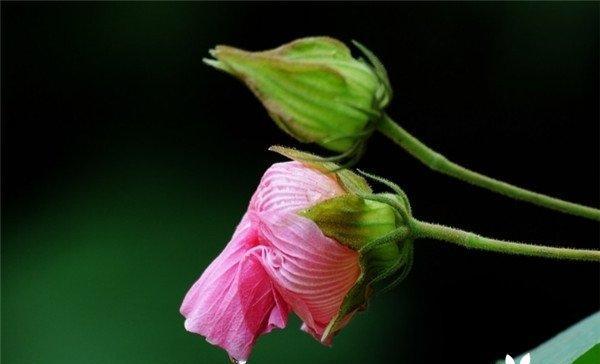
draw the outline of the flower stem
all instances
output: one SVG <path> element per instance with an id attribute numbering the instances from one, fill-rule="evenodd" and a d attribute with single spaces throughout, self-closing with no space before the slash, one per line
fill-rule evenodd
<path id="1" fill-rule="evenodd" d="M 456 244 L 468 248 L 498 252 L 507 254 L 531 256 L 567 260 L 594 261 L 600 262 L 600 251 L 553 247 L 508 241 L 493 239 L 481 236 L 474 233 L 436 224 L 418 221 L 413 219 L 412 226 L 414 233 L 417 238 L 430 238 Z"/>
<path id="2" fill-rule="evenodd" d="M 524 189 L 470 170 L 450 161 L 424 144 L 396 123 L 386 114 L 378 124 L 378 130 L 391 139 L 413 156 L 433 170 L 504 195 L 512 198 L 529 202 L 543 207 L 594 220 L 600 221 L 600 209 L 595 208 L 559 199 Z"/>

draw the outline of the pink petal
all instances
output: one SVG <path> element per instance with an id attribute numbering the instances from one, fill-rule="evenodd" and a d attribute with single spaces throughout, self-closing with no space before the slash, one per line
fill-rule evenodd
<path id="1" fill-rule="evenodd" d="M 254 228 L 252 228 L 250 219 L 246 213 L 242 219 L 235 231 L 231 240 L 220 254 L 209 266 L 188 292 L 185 297 L 181 306 L 180 311 L 185 317 L 194 309 L 198 301 L 204 299 L 200 297 L 207 288 L 214 290 L 213 294 L 223 295 L 227 285 L 221 284 L 224 282 L 231 282 L 238 264 L 245 252 L 249 249 L 257 244 L 257 236 Z M 220 293 L 215 291 L 220 289 Z"/>
<path id="2" fill-rule="evenodd" d="M 262 266 L 260 251 L 264 248 L 256 246 L 258 237 L 245 216 L 231 241 L 220 255 L 208 268 L 187 294 L 181 307 L 181 313 L 186 317 L 185 328 L 189 331 L 205 336 L 210 343 L 221 347 L 227 351 L 230 356 L 238 360 L 247 360 L 258 335 L 271 331 L 274 327 L 283 328 L 286 324 L 289 307 L 274 289 L 271 279 Z"/>
<path id="3" fill-rule="evenodd" d="M 358 253 L 325 236 L 314 222 L 310 220 L 293 213 L 284 213 L 280 211 L 260 212 L 259 238 L 264 241 L 282 257 L 276 269 L 269 269 L 269 273 L 273 279 L 276 287 L 295 313 L 303 320 L 311 334 L 320 340 L 324 330 L 331 320 L 337 313 L 346 294 L 356 281 L 360 273 L 358 261 Z"/>
<path id="4" fill-rule="evenodd" d="M 325 200 L 346 193 L 331 174 L 327 175 L 306 166 L 298 162 L 293 161 L 291 162 L 277 163 L 273 165 L 265 172 L 257 189 L 251 200 L 249 210 L 256 212 L 270 211 L 295 212 L 308 207 Z"/>
<path id="5" fill-rule="evenodd" d="M 336 179 L 297 162 L 277 163 L 267 170 L 251 200 L 248 212 L 243 218 L 230 242 L 223 251 L 210 265 L 186 295 L 180 310 L 186 318 L 185 326 L 187 330 L 205 336 L 208 341 L 223 348 L 235 359 L 246 361 L 258 336 L 286 325 L 288 315 L 291 309 L 304 321 L 306 330 L 319 340 L 327 324 L 337 312 L 345 295 L 355 282 L 360 272 L 357 253 L 324 236 L 315 223 L 298 215 L 298 211 L 325 200 L 345 193 Z"/>

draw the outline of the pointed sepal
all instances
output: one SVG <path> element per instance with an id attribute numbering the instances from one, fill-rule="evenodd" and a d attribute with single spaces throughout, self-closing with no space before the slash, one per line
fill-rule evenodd
<path id="1" fill-rule="evenodd" d="M 288 158 L 310 166 L 326 174 L 332 174 L 340 183 L 348 193 L 355 194 L 368 194 L 372 193 L 370 186 L 364 178 L 348 169 L 343 169 L 335 163 L 327 161 L 326 159 L 313 154 L 282 146 L 271 146 L 269 150 L 280 154 Z"/>
<path id="2" fill-rule="evenodd" d="M 320 227 L 324 234 L 357 251 L 370 242 L 396 229 L 397 225 L 397 219 L 394 209 L 386 204 L 374 201 L 366 200 L 356 195 L 348 194 L 327 200 L 300 212 L 300 214 L 312 220 Z"/>

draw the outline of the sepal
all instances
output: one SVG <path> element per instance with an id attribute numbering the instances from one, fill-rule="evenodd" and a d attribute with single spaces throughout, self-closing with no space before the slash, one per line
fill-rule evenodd
<path id="1" fill-rule="evenodd" d="M 299 212 L 303 216 L 312 220 L 320 227 L 324 234 L 355 250 L 359 250 L 370 242 L 396 229 L 398 223 L 394 209 L 388 205 L 380 202 L 367 200 L 352 194 L 347 194 L 330 199 Z"/>
<path id="2" fill-rule="evenodd" d="M 332 319 L 323 333 L 321 342 L 329 342 L 344 327 L 346 322 L 357 312 L 366 309 L 369 300 L 374 294 L 382 292 L 402 281 L 410 270 L 412 263 L 413 246 L 408 229 L 401 227 L 380 238 L 382 244 L 375 244 L 372 249 L 359 250 L 359 262 L 361 269 L 361 274 L 354 285 L 344 298 L 338 312 Z M 378 240 L 372 243 L 379 243 Z"/>
<path id="3" fill-rule="evenodd" d="M 337 179 L 347 192 L 353 194 L 371 194 L 372 190 L 367 182 L 364 178 L 348 169 L 343 169 L 335 163 L 327 161 L 326 159 L 313 154 L 281 146 L 271 146 L 269 150 L 280 154 L 288 158 L 304 164 L 316 169 L 325 174 L 330 174 Z"/>

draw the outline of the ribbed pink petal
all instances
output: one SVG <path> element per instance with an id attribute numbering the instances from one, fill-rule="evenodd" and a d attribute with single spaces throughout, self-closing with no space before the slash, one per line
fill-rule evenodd
<path id="1" fill-rule="evenodd" d="M 258 238 L 249 218 L 246 213 L 242 219 L 233 235 L 231 240 L 220 254 L 209 266 L 191 288 L 186 295 L 179 311 L 186 317 L 194 310 L 195 306 L 204 299 L 201 295 L 208 289 L 212 290 L 213 295 L 224 295 L 228 285 L 218 284 L 224 282 L 232 282 L 239 262 L 246 251 L 258 243 Z"/>
<path id="2" fill-rule="evenodd" d="M 298 211 L 345 192 L 331 174 L 324 174 L 297 162 L 277 163 L 266 171 L 250 203 L 248 211 L 242 220 L 230 242 L 188 292 L 181 307 L 181 312 L 186 318 L 185 326 L 187 330 L 203 335 L 209 342 L 224 348 L 234 359 L 246 361 L 258 336 L 286 325 L 288 315 L 291 309 L 304 321 L 304 329 L 319 339 L 332 318 L 337 312 L 345 295 L 355 282 L 360 272 L 357 253 L 324 236 L 315 223 L 298 215 Z"/>
<path id="3" fill-rule="evenodd" d="M 271 331 L 274 327 L 283 328 L 286 324 L 289 307 L 273 287 L 272 280 L 263 267 L 260 254 L 256 254 L 261 248 L 256 246 L 259 238 L 245 216 L 231 241 L 220 255 L 207 269 L 186 295 L 180 311 L 186 317 L 185 326 L 187 330 L 204 336 L 206 340 L 225 349 L 230 356 L 238 360 L 247 360 L 258 335 Z"/>
<path id="4" fill-rule="evenodd" d="M 280 256 L 276 269 L 268 270 L 277 288 L 295 313 L 303 320 L 311 334 L 320 340 L 324 330 L 339 309 L 345 295 L 354 284 L 360 273 L 358 261 L 358 253 L 325 236 L 314 222 L 310 220 L 293 213 L 283 213 L 278 210 L 259 213 L 260 222 L 258 234 L 262 244 L 263 239 Z"/>
<path id="5" fill-rule="evenodd" d="M 265 172 L 257 189 L 251 200 L 249 210 L 256 212 L 270 211 L 291 212 L 295 212 L 308 207 L 325 200 L 346 193 L 332 176 L 332 174 L 327 175 L 306 166 L 298 162 L 291 162 L 277 163 L 273 165 Z"/>

